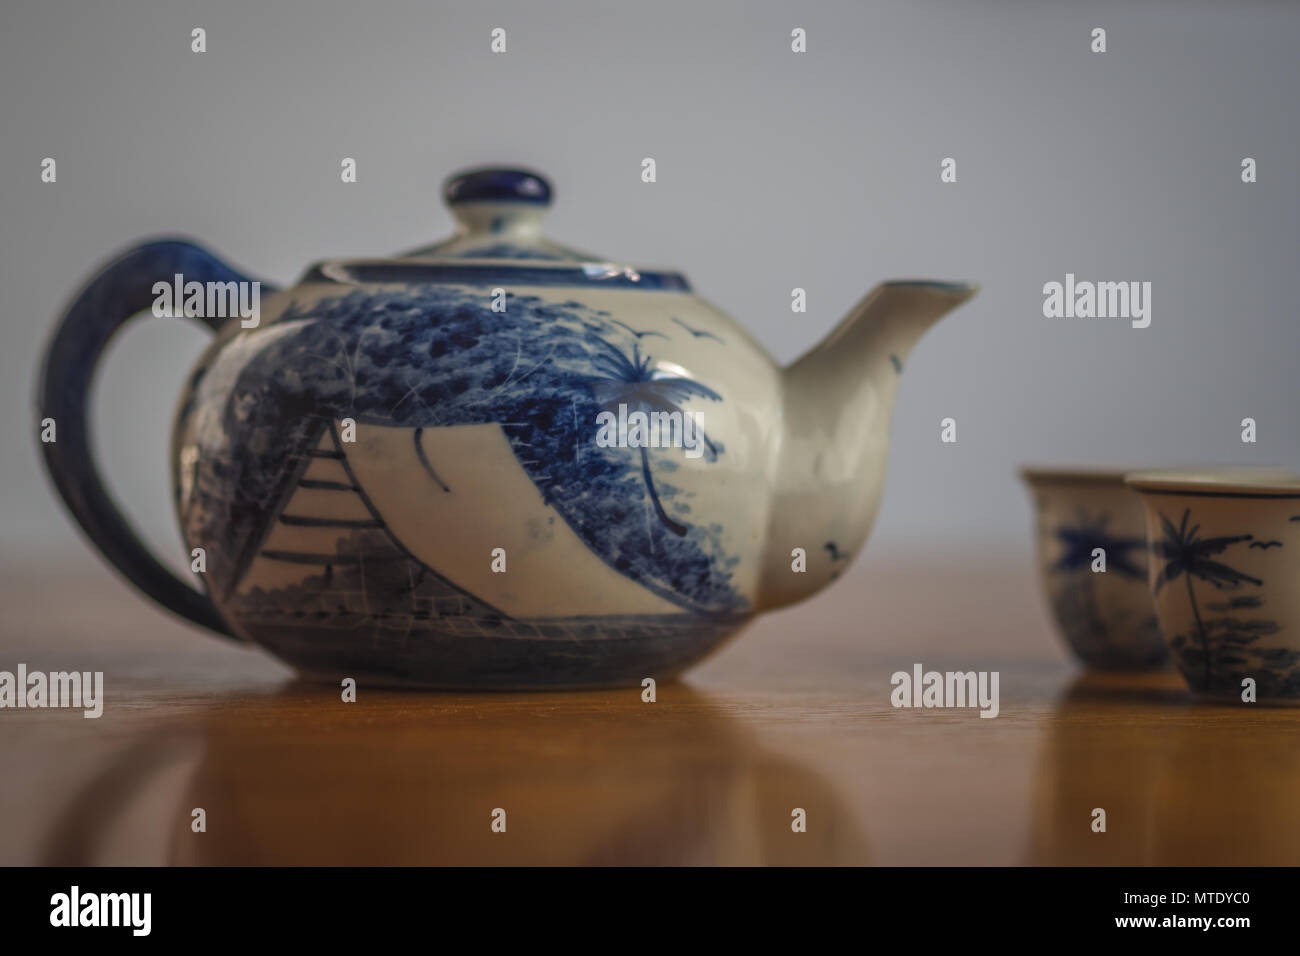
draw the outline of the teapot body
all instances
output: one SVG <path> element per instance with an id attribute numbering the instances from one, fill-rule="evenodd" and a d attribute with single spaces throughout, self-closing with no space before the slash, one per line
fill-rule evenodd
<path id="1" fill-rule="evenodd" d="M 442 192 L 457 225 L 454 235 L 398 257 L 319 262 L 292 289 L 261 296 L 264 286 L 192 242 L 168 237 L 139 244 L 111 262 L 83 287 L 64 315 L 45 355 L 39 401 L 43 429 L 58 427 L 58 441 L 42 441 L 44 462 L 60 496 L 91 542 L 129 581 L 164 608 L 212 632 L 260 644 L 307 675 L 452 688 L 532 688 L 638 684 L 673 677 L 741 628 L 755 613 L 800 601 L 837 579 L 866 540 L 880 503 L 893 400 L 909 350 L 926 328 L 976 292 L 972 284 L 902 279 L 878 284 L 810 352 L 783 369 L 737 324 L 696 296 L 681 274 L 619 265 L 554 242 L 540 228 L 553 191 L 544 177 L 527 169 L 483 167 L 451 176 Z M 90 382 L 112 336 L 152 305 L 155 314 L 186 315 L 217 334 L 186 383 L 172 433 L 174 506 L 200 587 L 173 574 L 136 535 L 99 474 L 91 448 Z"/>
<path id="2" fill-rule="evenodd" d="M 266 299 L 258 328 L 229 321 L 193 370 L 172 432 L 175 509 L 188 547 L 204 549 L 207 592 L 232 630 L 306 672 L 331 677 L 358 675 L 428 686 L 582 686 L 667 678 L 697 660 L 749 620 L 755 606 L 769 513 L 780 397 L 779 371 L 764 351 L 727 317 L 691 293 L 679 277 L 501 266 L 481 269 L 407 263 L 400 268 L 316 267 L 299 286 Z"/>

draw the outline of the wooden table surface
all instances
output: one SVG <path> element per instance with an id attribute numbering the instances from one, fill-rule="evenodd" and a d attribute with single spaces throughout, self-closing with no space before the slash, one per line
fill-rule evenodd
<path id="1" fill-rule="evenodd" d="M 1029 556 L 911 561 L 868 553 L 836 586 L 802 606 L 770 615 L 647 705 L 637 689 L 585 693 L 467 694 L 396 692 L 361 686 L 356 704 L 342 703 L 339 688 L 305 684 L 264 654 L 202 636 L 154 609 L 93 563 L 51 569 L 6 567 L 0 579 L 0 670 L 103 670 L 107 703 L 103 718 L 87 721 L 78 710 L 0 710 L 0 864 L 81 863 L 470 864 L 482 863 L 855 864 L 1300 864 L 1300 710 L 1210 705 L 1191 701 L 1177 675 L 1089 676 L 1069 662 L 1049 624 Z M 919 662 L 927 668 L 1000 671 L 1001 715 L 982 720 L 975 711 L 893 709 L 889 675 Z M 791 811 L 807 812 L 807 833 L 791 832 Z M 191 832 L 191 811 L 206 811 L 207 832 Z M 1096 806 L 1107 810 L 1107 832 L 1090 829 Z M 506 833 L 491 832 L 495 808 L 506 810 Z"/>

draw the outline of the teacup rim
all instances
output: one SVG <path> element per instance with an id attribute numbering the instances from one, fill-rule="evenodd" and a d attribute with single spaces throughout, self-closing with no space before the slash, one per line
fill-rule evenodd
<path id="1" fill-rule="evenodd" d="M 1022 481 L 1030 484 L 1043 483 L 1088 483 L 1123 484 L 1126 475 L 1144 469 L 1130 466 L 1080 465 L 1032 465 L 1023 465 L 1018 468 L 1018 474 Z"/>
<path id="2" fill-rule="evenodd" d="M 1211 468 L 1175 468 L 1147 469 L 1131 472 L 1124 477 L 1125 484 L 1142 494 L 1168 494 L 1198 497 L 1243 498 L 1288 498 L 1300 499 L 1300 476 L 1285 469 L 1256 468 L 1252 466 L 1235 472 L 1226 469 L 1218 474 Z M 1250 471 L 1259 471 L 1256 476 L 1250 478 Z M 1291 477 L 1284 478 L 1277 475 L 1289 473 Z"/>
<path id="3" fill-rule="evenodd" d="M 1069 464 L 1050 465 L 1028 464 L 1018 467 L 1018 475 L 1026 484 L 1106 484 L 1129 485 L 1137 491 L 1137 486 L 1128 482 L 1128 477 L 1136 477 L 1143 481 L 1155 476 L 1158 480 L 1181 481 L 1201 480 L 1216 486 L 1226 483 L 1235 483 L 1251 487 L 1272 483 L 1289 486 L 1292 480 L 1300 482 L 1300 473 L 1283 466 L 1271 464 L 1192 464 L 1184 462 L 1160 465 L 1128 466 L 1111 465 Z"/>

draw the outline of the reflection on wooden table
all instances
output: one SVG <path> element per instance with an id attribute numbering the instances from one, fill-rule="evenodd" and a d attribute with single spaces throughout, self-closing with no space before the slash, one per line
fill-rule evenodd
<path id="1" fill-rule="evenodd" d="M 773 616 L 678 685 L 660 685 L 656 703 L 643 703 L 639 689 L 565 694 L 428 694 L 361 687 L 356 704 L 342 703 L 338 688 L 300 683 L 256 651 L 231 648 L 186 632 L 105 579 L 90 579 L 73 603 L 36 581 L 22 582 L 21 600 L 10 590 L 0 641 L 0 668 L 105 670 L 105 716 L 89 721 L 73 710 L 0 712 L 0 864 L 62 863 L 671 864 L 1300 864 L 1300 710 L 1205 705 L 1191 700 L 1176 675 L 1085 675 L 1064 661 L 1040 609 L 1014 577 L 953 570 L 938 605 L 910 571 L 876 568 L 864 586 L 835 588 L 825 601 Z M 938 669 L 999 669 L 1002 715 L 986 721 L 973 710 L 895 710 L 889 704 L 889 675 L 918 661 Z M 1092 810 L 1106 809 L 1107 833 L 1092 832 Z M 807 814 L 807 833 L 791 831 L 793 809 Z M 206 813 L 206 833 L 190 829 L 195 807 Z M 490 828 L 497 807 L 506 811 L 506 833 Z"/>
<path id="2" fill-rule="evenodd" d="M 1182 682 L 1172 675 L 1087 674 L 1076 679 L 1061 697 L 1045 733 L 1039 761 L 1032 863 L 1145 865 L 1296 865 L 1300 860 L 1300 712 L 1288 709 L 1196 703 L 1190 700 Z M 1104 838 L 1081 824 L 1097 807 L 1106 810 L 1107 832 Z"/>
<path id="3" fill-rule="evenodd" d="M 798 765 L 763 753 L 740 725 L 685 686 L 669 686 L 654 705 L 642 704 L 636 692 L 467 697 L 375 691 L 351 710 L 331 688 L 293 684 L 277 693 L 216 704 L 193 716 L 182 732 L 145 733 L 56 819 L 42 862 L 73 863 L 101 858 L 97 833 L 149 805 L 148 815 L 174 836 L 165 862 L 204 864 L 462 864 L 755 863 L 868 862 L 861 836 L 850 831 L 827 784 Z M 806 835 L 793 834 L 788 820 L 797 805 L 819 822 Z M 205 809 L 209 832 L 195 836 L 190 827 L 194 807 Z M 491 814 L 505 809 L 506 832 L 491 832 Z"/>

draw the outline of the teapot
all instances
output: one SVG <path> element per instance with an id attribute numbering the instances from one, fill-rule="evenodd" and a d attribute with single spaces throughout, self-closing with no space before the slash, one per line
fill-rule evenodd
<path id="1" fill-rule="evenodd" d="M 892 404 L 908 351 L 931 323 L 975 294 L 970 283 L 887 281 L 868 293 L 818 346 L 783 369 L 736 323 L 697 295 L 682 273 L 619 264 L 556 244 L 540 232 L 553 191 L 544 176 L 525 169 L 479 168 L 452 176 L 443 195 L 458 224 L 452 237 L 394 258 L 319 261 L 287 290 L 251 278 L 190 241 L 163 238 L 128 250 L 83 287 L 62 319 L 45 355 L 38 407 L 56 429 L 41 451 L 57 491 L 92 543 L 130 582 L 167 609 L 217 634 L 260 645 L 307 676 L 445 688 L 549 688 L 625 685 L 672 678 L 733 635 L 758 613 L 807 598 L 838 576 L 869 534 L 881 496 Z M 170 458 L 174 506 L 199 587 L 173 574 L 138 540 L 102 483 L 90 450 L 88 395 L 93 372 L 111 336 L 134 316 L 149 309 L 202 321 L 215 335 L 188 378 L 174 420 Z"/>

